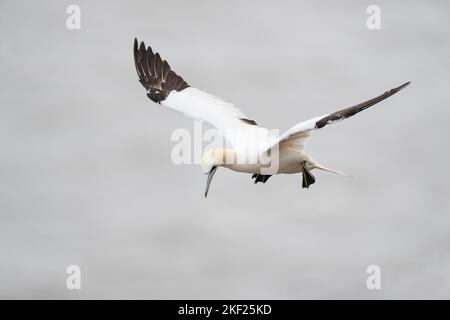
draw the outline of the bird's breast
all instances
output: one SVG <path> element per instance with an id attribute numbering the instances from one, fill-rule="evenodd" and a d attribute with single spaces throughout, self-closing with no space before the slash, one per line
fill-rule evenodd
<path id="1" fill-rule="evenodd" d="M 309 157 L 304 151 L 293 151 L 283 150 L 277 154 L 266 155 L 256 154 L 236 157 L 232 163 L 224 164 L 222 165 L 234 171 L 254 174 L 255 173 L 265 174 L 292 173 L 297 173 L 301 171 L 301 163 L 305 161 L 309 162 Z"/>

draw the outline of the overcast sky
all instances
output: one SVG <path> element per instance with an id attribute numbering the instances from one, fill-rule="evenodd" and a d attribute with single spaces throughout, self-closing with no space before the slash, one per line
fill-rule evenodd
<path id="1" fill-rule="evenodd" d="M 68 1 L 0 1 L 0 277 L 0 298 L 257 298 L 272 299 L 325 298 L 450 298 L 449 122 L 450 48 L 449 1 L 301 1 L 116 1 Z M 297 122 L 363 101 L 410 80 L 413 85 L 366 112 L 315 133 L 308 142 L 307 151 L 322 164 L 353 174 L 353 179 L 317 171 L 315 184 L 308 190 L 301 189 L 301 175 L 274 176 L 265 184 L 253 185 L 250 175 L 219 169 L 206 200 L 203 196 L 205 177 L 197 165 L 174 165 L 169 156 L 175 143 L 169 138 L 176 128 L 194 129 L 193 122 L 150 101 L 137 79 L 132 56 L 133 37 L 146 41 L 191 85 L 236 104 L 261 125 L 283 131 Z M 378 264 L 382 275 L 382 290 L 370 290 L 366 286 L 366 267 Z M 66 8 L 73 3 L 81 7 L 81 30 L 66 29 Z M 82 290 L 66 289 L 66 268 L 70 265 L 80 265 Z M 366 27 L 367 7 L 376 3 L 381 9 L 381 30 L 370 30 Z"/>

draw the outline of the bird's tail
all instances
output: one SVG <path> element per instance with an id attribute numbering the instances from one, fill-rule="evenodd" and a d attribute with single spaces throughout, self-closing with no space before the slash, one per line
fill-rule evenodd
<path id="1" fill-rule="evenodd" d="M 313 169 L 317 169 L 333 173 L 348 177 L 352 177 L 352 175 L 347 173 L 331 169 L 323 166 L 319 164 L 314 162 L 312 167 Z"/>

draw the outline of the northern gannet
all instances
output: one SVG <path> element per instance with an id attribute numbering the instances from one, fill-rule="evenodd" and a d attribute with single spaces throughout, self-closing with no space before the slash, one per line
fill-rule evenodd
<path id="1" fill-rule="evenodd" d="M 208 174 L 205 192 L 206 197 L 213 177 L 218 167 L 225 167 L 238 172 L 251 173 L 255 183 L 260 182 L 266 183 L 271 175 L 283 173 L 287 174 L 302 173 L 302 187 L 307 188 L 315 182 L 315 177 L 311 174 L 311 170 L 317 169 L 345 175 L 344 173 L 324 167 L 312 159 L 304 150 L 304 144 L 312 131 L 347 118 L 380 102 L 396 93 L 410 84 L 409 82 L 388 91 L 374 98 L 330 114 L 325 114 L 297 124 L 280 136 L 276 136 L 267 129 L 259 126 L 254 120 L 248 118 L 242 111 L 231 104 L 191 86 L 172 70 L 167 61 L 161 59 L 159 53 L 153 53 L 151 47 L 146 47 L 143 41 L 139 44 L 136 38 L 134 44 L 134 57 L 136 69 L 140 82 L 147 91 L 147 97 L 163 106 L 181 113 L 191 118 L 203 120 L 217 128 L 231 146 L 230 148 L 212 148 L 204 153 L 202 163 L 203 171 Z"/>

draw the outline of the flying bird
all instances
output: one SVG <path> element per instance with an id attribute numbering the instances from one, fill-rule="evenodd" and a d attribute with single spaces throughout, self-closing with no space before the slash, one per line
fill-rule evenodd
<path id="1" fill-rule="evenodd" d="M 204 173 L 208 175 L 204 195 L 207 196 L 213 176 L 219 167 L 224 167 L 232 170 L 251 174 L 255 184 L 259 182 L 265 183 L 273 174 L 302 174 L 302 188 L 309 188 L 316 180 L 311 171 L 316 169 L 346 175 L 342 172 L 324 167 L 311 158 L 304 150 L 305 141 L 310 137 L 312 131 L 320 129 L 328 125 L 350 117 L 382 101 L 398 92 L 410 84 L 409 82 L 385 92 L 374 98 L 329 114 L 321 115 L 297 124 L 280 136 L 275 135 L 267 129 L 258 125 L 255 121 L 249 118 L 238 108 L 231 104 L 191 86 L 171 69 L 167 61 L 162 59 L 158 53 L 154 53 L 151 48 L 135 39 L 134 44 L 134 61 L 139 80 L 146 90 L 148 98 L 163 106 L 181 113 L 191 118 L 203 120 L 219 130 L 230 147 L 224 148 L 212 148 L 203 154 L 202 166 Z M 270 170 L 267 165 L 277 162 Z M 276 157 L 272 156 L 273 150 L 276 150 Z"/>

